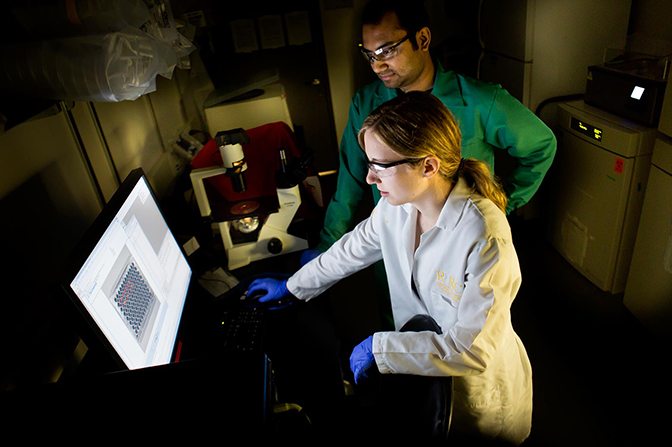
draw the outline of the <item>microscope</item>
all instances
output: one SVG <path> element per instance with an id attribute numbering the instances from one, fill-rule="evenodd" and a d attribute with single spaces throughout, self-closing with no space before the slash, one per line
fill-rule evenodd
<path id="1" fill-rule="evenodd" d="M 281 168 L 275 172 L 276 195 L 225 201 L 212 206 L 204 184 L 205 179 L 220 175 L 229 177 L 234 193 L 241 193 L 247 190 L 246 175 L 248 169 L 242 145 L 251 141 L 244 129 L 238 128 L 217 133 L 214 139 L 222 158 L 222 166 L 217 166 L 195 169 L 191 172 L 190 176 L 198 206 L 202 217 L 211 219 L 217 226 L 221 235 L 228 261 L 228 270 L 234 270 L 255 261 L 309 248 L 307 240 L 288 233 L 288 229 L 301 203 L 299 185 L 306 177 L 307 168 L 312 161 L 312 152 L 288 163 L 285 149 L 281 147 L 277 150 Z"/>

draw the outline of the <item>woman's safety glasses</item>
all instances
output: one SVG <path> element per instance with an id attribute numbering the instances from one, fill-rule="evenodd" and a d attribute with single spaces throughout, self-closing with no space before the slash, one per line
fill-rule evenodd
<path id="1" fill-rule="evenodd" d="M 367 163 L 368 167 L 372 174 L 379 178 L 388 177 L 394 175 L 397 171 L 398 166 L 409 163 L 414 163 L 423 160 L 423 158 L 409 158 L 403 159 L 395 162 L 387 163 L 373 162 L 367 159 Z"/>

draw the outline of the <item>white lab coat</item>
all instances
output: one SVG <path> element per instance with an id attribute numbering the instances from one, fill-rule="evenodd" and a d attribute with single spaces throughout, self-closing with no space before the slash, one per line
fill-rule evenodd
<path id="1" fill-rule="evenodd" d="M 432 316 L 442 328 L 442 335 L 431 332 L 383 332 L 374 334 L 373 349 L 376 364 L 381 373 L 411 374 L 433 376 L 454 376 L 454 412 L 451 430 L 488 436 L 518 444 L 528 437 L 531 427 L 532 397 L 531 366 L 524 347 L 511 325 L 510 308 L 521 283 L 521 273 L 506 217 L 492 202 L 472 192 L 461 178 L 451 192 L 434 227 L 422 235 L 418 249 L 414 251 L 417 211 L 412 205 L 392 206 L 384 198 L 380 200 L 372 215 L 339 240 L 326 252 L 306 265 L 288 280 L 288 290 L 298 298 L 307 300 L 320 294 L 339 280 L 383 258 L 387 274 L 395 324 L 397 331 L 413 316 L 423 314 Z M 416 295 L 411 286 L 411 281 L 415 281 Z"/>

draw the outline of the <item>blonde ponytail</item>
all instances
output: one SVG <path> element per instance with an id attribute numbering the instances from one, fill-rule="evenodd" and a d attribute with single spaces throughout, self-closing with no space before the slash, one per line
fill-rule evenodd
<path id="1" fill-rule="evenodd" d="M 487 164 L 481 161 L 471 158 L 462 160 L 462 168 L 457 170 L 457 176 L 464 179 L 470 187 L 477 193 L 493 202 L 502 212 L 505 212 L 508 199 L 501 185 L 498 180 L 494 178 Z"/>

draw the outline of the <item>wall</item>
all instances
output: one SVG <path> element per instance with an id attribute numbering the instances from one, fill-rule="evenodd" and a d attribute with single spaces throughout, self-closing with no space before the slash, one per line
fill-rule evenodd
<path id="1" fill-rule="evenodd" d="M 328 77 L 329 75 L 335 126 L 338 144 L 340 146 L 342 135 L 347 122 L 349 103 L 356 90 L 355 85 L 355 60 L 354 54 L 358 39 L 355 24 L 357 15 L 354 7 L 339 7 L 328 0 L 321 0 L 325 50 L 327 57 Z"/>
<path id="2" fill-rule="evenodd" d="M 641 32 L 672 42 L 672 26 L 670 26 L 672 19 L 672 0 L 633 0 L 629 33 Z"/>

